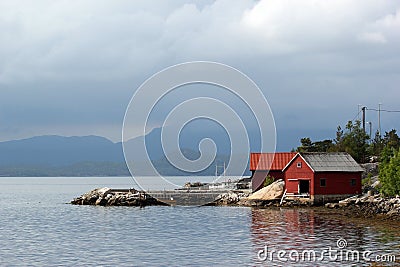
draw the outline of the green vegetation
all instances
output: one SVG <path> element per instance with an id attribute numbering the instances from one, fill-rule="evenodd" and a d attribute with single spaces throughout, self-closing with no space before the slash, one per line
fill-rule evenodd
<path id="1" fill-rule="evenodd" d="M 269 175 L 268 174 L 265 178 L 264 182 L 263 186 L 264 184 L 264 188 L 265 187 L 273 183 L 274 182 L 274 178 Z"/>
<path id="2" fill-rule="evenodd" d="M 395 128 L 389 132 L 386 132 L 382 139 L 378 132 L 377 132 L 372 140 L 364 131 L 360 121 L 353 122 L 349 120 L 344 130 L 338 125 L 335 139 L 331 140 L 329 139 L 321 141 L 312 142 L 308 136 L 300 140 L 301 144 L 296 150 L 298 152 L 348 152 L 357 162 L 362 163 L 369 162 L 371 157 L 375 157 L 378 161 L 385 147 L 396 149 L 400 149 L 400 139 Z"/>
<path id="3" fill-rule="evenodd" d="M 367 186 L 371 186 L 372 184 L 372 174 L 370 173 L 368 173 L 367 178 L 366 176 L 363 180 L 362 178 L 362 185 L 363 187 Z"/>
<path id="4" fill-rule="evenodd" d="M 326 140 L 322 141 L 312 142 L 310 138 L 306 137 L 301 139 L 301 146 L 297 148 L 297 152 L 326 152 L 330 150 L 333 146 L 333 144 L 332 140 Z"/>
<path id="5" fill-rule="evenodd" d="M 300 140 L 301 144 L 296 150 L 299 152 L 348 152 L 357 162 L 362 163 L 373 161 L 379 161 L 379 178 L 381 185 L 381 193 L 387 196 L 394 196 L 400 194 L 400 139 L 395 129 L 385 133 L 382 138 L 378 131 L 372 139 L 364 132 L 360 121 L 353 122 L 349 121 L 343 131 L 339 125 L 336 132 L 336 138 L 332 140 L 327 139 L 322 141 L 312 142 L 310 138 L 306 137 Z M 371 185 L 371 175 L 363 179 L 363 185 Z"/>
<path id="6" fill-rule="evenodd" d="M 396 149 L 386 146 L 382 152 L 380 168 L 379 173 L 379 178 L 381 185 L 381 193 L 387 196 L 394 196 L 400 194 L 400 149 Z"/>

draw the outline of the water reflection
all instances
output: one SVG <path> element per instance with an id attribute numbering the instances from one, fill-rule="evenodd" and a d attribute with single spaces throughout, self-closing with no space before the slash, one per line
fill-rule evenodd
<path id="1" fill-rule="evenodd" d="M 321 251 L 327 248 L 338 249 L 337 244 L 338 239 L 342 238 L 347 241 L 347 249 L 356 250 L 362 253 L 366 251 L 372 251 L 376 254 L 392 253 L 398 255 L 400 239 L 398 228 L 388 227 L 379 228 L 371 225 L 368 221 L 354 221 L 348 220 L 339 214 L 330 214 L 325 211 L 310 209 L 260 209 L 254 208 L 251 213 L 251 235 L 255 255 L 262 248 L 267 245 L 269 249 L 290 251 L 291 250 L 303 251 L 304 250 L 312 250 Z M 371 266 L 366 262 L 358 263 L 357 266 Z M 315 262 L 309 265 L 303 262 L 301 266 L 315 266 Z M 335 266 L 335 263 L 329 263 L 330 266 Z M 270 262 L 268 266 L 274 266 Z M 339 265 L 344 263 L 336 263 Z"/>

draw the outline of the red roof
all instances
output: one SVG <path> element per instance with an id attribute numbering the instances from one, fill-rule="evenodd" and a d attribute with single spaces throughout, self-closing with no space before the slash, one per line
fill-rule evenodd
<path id="1" fill-rule="evenodd" d="M 286 165 L 290 162 L 297 153 L 293 152 L 284 152 L 280 153 L 278 152 L 276 153 L 251 153 L 250 156 L 250 169 L 251 171 L 258 170 L 283 170 Z"/>

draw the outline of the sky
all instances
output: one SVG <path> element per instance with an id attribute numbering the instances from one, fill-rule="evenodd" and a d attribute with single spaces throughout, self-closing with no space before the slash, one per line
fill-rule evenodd
<path id="1" fill-rule="evenodd" d="M 358 117 L 358 104 L 377 110 L 379 102 L 385 110 L 400 110 L 400 1 L 347 0 L 323 1 L 312 0 L 210 1 L 101 1 L 40 0 L 36 1 L 0 0 L 0 141 L 50 134 L 65 135 L 101 135 L 115 142 L 121 140 L 121 127 L 127 105 L 137 88 L 155 73 L 175 64 L 191 61 L 212 61 L 229 65 L 243 72 L 255 82 L 263 92 L 273 112 L 277 129 L 278 150 L 286 150 L 297 146 L 299 138 L 308 136 L 315 140 L 334 137 L 336 127 Z M 400 128 L 400 113 L 381 112 L 381 131 Z M 372 122 L 373 132 L 378 128 L 378 113 L 369 109 L 366 120 Z M 155 119 L 152 125 L 159 126 L 162 122 Z"/>

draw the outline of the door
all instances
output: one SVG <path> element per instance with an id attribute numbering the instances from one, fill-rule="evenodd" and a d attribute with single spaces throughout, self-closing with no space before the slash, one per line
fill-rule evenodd
<path id="1" fill-rule="evenodd" d="M 310 181 L 308 180 L 299 180 L 299 194 L 309 194 L 310 190 Z"/>

